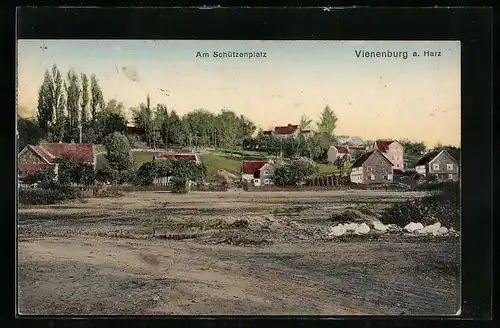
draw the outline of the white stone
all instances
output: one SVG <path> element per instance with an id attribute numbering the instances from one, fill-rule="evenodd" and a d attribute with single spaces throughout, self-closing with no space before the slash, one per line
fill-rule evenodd
<path id="1" fill-rule="evenodd" d="M 344 226 L 347 231 L 356 231 L 358 228 L 358 224 L 354 223 L 348 223 L 350 224 L 345 224 Z"/>
<path id="2" fill-rule="evenodd" d="M 337 236 L 345 235 L 346 231 L 345 227 L 341 224 L 331 228 L 330 231 L 330 235 Z"/>
<path id="3" fill-rule="evenodd" d="M 355 233 L 360 234 L 365 234 L 369 232 L 370 232 L 370 227 L 365 223 L 363 223 L 359 225 L 355 232 Z"/>
<path id="4" fill-rule="evenodd" d="M 404 227 L 404 231 L 405 230 L 409 232 L 413 232 L 418 230 L 422 230 L 424 228 L 422 224 L 420 223 L 416 223 L 412 222 L 408 224 Z"/>
<path id="5" fill-rule="evenodd" d="M 423 230 L 426 233 L 437 233 L 441 227 L 441 223 L 440 222 L 434 223 L 436 224 L 426 226 Z"/>
<path id="6" fill-rule="evenodd" d="M 375 230 L 381 231 L 385 231 L 389 229 L 389 226 L 387 226 L 382 223 L 378 221 L 373 221 L 373 225 Z"/>
<path id="7" fill-rule="evenodd" d="M 438 231 L 439 234 L 446 234 L 448 231 L 449 230 L 445 227 L 440 227 Z"/>

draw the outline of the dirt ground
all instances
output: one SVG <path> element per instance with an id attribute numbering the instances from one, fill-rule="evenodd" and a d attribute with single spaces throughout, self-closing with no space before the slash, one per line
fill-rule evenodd
<path id="1" fill-rule="evenodd" d="M 283 315 L 452 315 L 458 311 L 460 298 L 460 238 L 450 236 L 418 237 L 387 233 L 328 239 L 326 231 L 332 225 L 331 215 L 347 209 L 354 211 L 366 222 L 376 217 L 378 212 L 392 203 L 414 197 L 422 197 L 423 193 L 368 191 L 277 192 L 231 192 L 194 192 L 184 195 L 177 195 L 166 192 L 138 192 L 115 198 L 97 198 L 56 205 L 19 208 L 18 221 L 18 306 L 20 314 L 66 314 L 70 315 L 105 314 Z M 247 224 L 238 226 L 234 220 L 244 220 Z"/>

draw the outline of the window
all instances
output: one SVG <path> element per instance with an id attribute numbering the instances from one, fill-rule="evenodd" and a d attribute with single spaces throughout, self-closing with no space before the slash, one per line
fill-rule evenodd
<path id="1" fill-rule="evenodd" d="M 386 174 L 384 177 L 384 180 L 388 180 L 388 176 Z"/>
<path id="2" fill-rule="evenodd" d="M 454 174 L 448 174 L 448 179 L 450 180 L 454 180 L 453 175 Z"/>
<path id="3" fill-rule="evenodd" d="M 387 179 L 389 180 L 393 180 L 393 174 L 388 174 Z"/>
<path id="4" fill-rule="evenodd" d="M 454 167 L 454 165 L 452 164 L 447 164 L 447 170 L 449 171 L 453 171 Z"/>
<path id="5" fill-rule="evenodd" d="M 267 185 L 269 183 L 269 179 L 266 179 L 264 180 Z"/>
<path id="6" fill-rule="evenodd" d="M 432 165 L 433 170 L 439 170 L 439 164 L 435 163 Z"/>
<path id="7" fill-rule="evenodd" d="M 371 174 L 373 175 L 370 175 L 370 179 L 373 180 L 375 180 L 375 175 Z"/>
<path id="8" fill-rule="evenodd" d="M 392 160 L 396 160 L 397 158 L 397 156 L 393 156 L 392 159 Z"/>
<path id="9" fill-rule="evenodd" d="M 400 167 L 399 163 L 398 165 L 397 163 L 396 167 Z"/>
<path id="10" fill-rule="evenodd" d="M 263 176 L 267 175 L 267 171 L 265 169 L 263 172 L 262 170 L 262 175 L 265 175 Z"/>

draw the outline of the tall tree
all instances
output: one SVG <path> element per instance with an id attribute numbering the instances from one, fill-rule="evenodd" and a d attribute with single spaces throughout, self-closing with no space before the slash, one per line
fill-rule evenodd
<path id="1" fill-rule="evenodd" d="M 109 166 L 112 170 L 121 171 L 125 171 L 131 169 L 133 165 L 133 160 L 130 151 L 130 144 L 126 136 L 118 132 L 113 132 L 115 133 L 110 134 L 105 138 L 104 143 L 107 152 L 106 156 Z"/>
<path id="2" fill-rule="evenodd" d="M 405 164 L 407 168 L 414 168 L 419 159 L 423 156 L 426 150 L 426 147 L 423 141 L 412 141 L 407 139 L 403 139 L 400 141 L 404 148 L 404 156 Z"/>
<path id="3" fill-rule="evenodd" d="M 90 91 L 90 107 L 91 111 L 92 121 L 95 121 L 97 118 L 97 113 L 105 107 L 104 99 L 103 96 L 101 88 L 100 88 L 98 80 L 95 74 L 91 74 Z"/>
<path id="4" fill-rule="evenodd" d="M 312 119 L 311 119 L 304 114 L 305 115 L 302 115 L 299 125 L 299 127 L 301 130 L 305 130 L 310 129 L 310 126 L 312 122 Z"/>
<path id="5" fill-rule="evenodd" d="M 51 132 L 54 126 L 56 114 L 55 105 L 54 107 L 55 100 L 53 97 L 53 81 L 51 76 L 48 70 L 46 70 L 44 78 L 38 94 L 38 98 L 37 115 L 38 123 L 41 129 L 47 132 Z"/>
<path id="6" fill-rule="evenodd" d="M 77 127 L 79 127 L 80 119 L 80 106 L 79 102 L 80 98 L 80 87 L 78 75 L 72 70 L 69 70 L 67 74 L 67 80 L 65 84 L 66 94 L 66 104 L 68 116 L 69 127 L 69 131 L 70 139 L 75 140 L 78 134 Z"/>
<path id="7" fill-rule="evenodd" d="M 320 116 L 320 118 L 317 124 L 319 132 L 333 137 L 336 126 L 337 118 L 337 117 L 333 110 L 327 105 L 324 109 Z"/>
<path id="8" fill-rule="evenodd" d="M 158 127 L 158 131 L 160 138 L 161 141 L 167 148 L 168 144 L 169 122 L 169 115 L 168 110 L 166 105 L 162 104 L 158 104 L 157 107 L 155 114 L 156 126 Z"/>
<path id="9" fill-rule="evenodd" d="M 64 124 L 65 118 L 64 107 L 65 103 L 63 91 L 63 85 L 62 76 L 56 65 L 53 65 L 51 73 L 46 69 L 44 79 L 40 88 L 38 96 L 37 117 L 40 126 L 45 132 L 49 134 L 49 138 L 53 140 L 62 140 L 64 133 Z"/>
<path id="10" fill-rule="evenodd" d="M 81 115 L 82 123 L 86 123 L 89 119 L 89 103 L 90 101 L 89 96 L 90 98 L 89 91 L 89 80 L 87 75 L 85 74 L 81 74 L 81 80 L 82 84 L 81 93 Z"/>
<path id="11" fill-rule="evenodd" d="M 180 117 L 178 115 L 175 110 L 174 110 L 170 112 L 169 119 L 168 142 L 168 143 L 173 144 L 180 144 L 184 142 L 185 137 L 183 129 L 183 124 Z"/>

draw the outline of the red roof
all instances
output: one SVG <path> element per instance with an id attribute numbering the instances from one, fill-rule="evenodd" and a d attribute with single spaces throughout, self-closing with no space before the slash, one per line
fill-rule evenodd
<path id="1" fill-rule="evenodd" d="M 254 174 L 258 173 L 261 168 L 266 164 L 268 164 L 268 162 L 266 161 L 247 161 L 242 163 L 242 172 L 248 174 Z"/>
<path id="2" fill-rule="evenodd" d="M 348 146 L 349 150 L 352 151 L 350 150 L 359 151 L 365 151 L 366 149 L 365 147 L 355 146 Z"/>
<path id="3" fill-rule="evenodd" d="M 36 172 L 42 169 L 47 168 L 55 168 L 56 166 L 56 164 L 49 164 L 43 163 L 45 164 L 20 164 L 18 168 L 19 170 L 19 175 L 21 176 L 25 176 L 26 174 Z"/>
<path id="4" fill-rule="evenodd" d="M 46 160 L 49 162 L 51 162 L 54 158 L 55 157 L 46 150 L 39 146 L 31 146 L 35 152 L 39 154 L 41 156 Z"/>
<path id="5" fill-rule="evenodd" d="M 50 143 L 46 144 L 43 144 L 37 147 L 46 153 L 52 155 L 52 159 L 55 157 L 68 157 L 74 160 L 79 161 L 86 163 L 94 163 L 94 153 L 92 144 L 79 144 L 57 143 Z"/>
<path id="6" fill-rule="evenodd" d="M 157 159 L 183 159 L 197 162 L 198 160 L 196 154 L 177 154 L 163 153 L 161 154 L 156 154 L 155 157 Z"/>
<path id="7" fill-rule="evenodd" d="M 340 153 L 348 153 L 349 151 L 347 147 L 343 146 L 334 146 L 338 151 Z"/>
<path id="8" fill-rule="evenodd" d="M 388 149 L 389 145 L 393 143 L 395 141 L 383 140 L 377 140 L 376 143 L 376 148 L 381 151 L 384 152 L 386 152 Z"/>
<path id="9" fill-rule="evenodd" d="M 286 126 L 279 126 L 275 127 L 274 131 L 276 134 L 280 134 L 285 135 L 292 134 L 298 129 L 298 125 L 293 125 L 289 124 Z"/>

